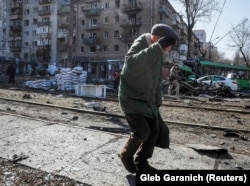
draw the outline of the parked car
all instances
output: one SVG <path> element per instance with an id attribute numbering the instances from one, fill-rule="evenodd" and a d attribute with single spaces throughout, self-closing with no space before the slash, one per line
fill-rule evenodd
<path id="1" fill-rule="evenodd" d="M 217 75 L 209 75 L 201 77 L 196 80 L 198 84 L 199 83 L 204 83 L 210 86 L 215 86 L 216 82 L 221 83 L 222 83 L 226 86 L 230 87 L 233 91 L 237 91 L 238 89 L 238 85 L 237 81 L 227 78 L 223 76 Z"/>

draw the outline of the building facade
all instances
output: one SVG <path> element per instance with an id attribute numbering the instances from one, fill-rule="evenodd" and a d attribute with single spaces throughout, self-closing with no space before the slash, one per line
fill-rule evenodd
<path id="1" fill-rule="evenodd" d="M 150 32 L 152 26 L 157 23 L 164 23 L 170 25 L 178 33 L 180 40 L 177 46 L 164 58 L 168 61 L 180 59 L 180 55 L 185 58 L 187 31 L 187 26 L 180 15 L 175 10 L 167 0 L 128 0 L 124 1 L 120 0 L 24 0 L 0 0 L 6 11 L 5 30 L 3 27 L 0 33 L 2 37 L 6 38 L 4 50 L 6 57 L 9 50 L 8 57 L 12 57 L 17 62 L 18 68 L 20 73 L 29 73 L 33 67 L 43 69 L 47 69 L 51 64 L 61 68 L 72 68 L 76 66 L 80 66 L 87 71 L 90 78 L 97 79 L 111 79 L 113 71 L 122 68 L 124 61 L 124 57 L 134 39 L 143 33 Z M 5 33 L 2 33 L 3 29 Z"/>

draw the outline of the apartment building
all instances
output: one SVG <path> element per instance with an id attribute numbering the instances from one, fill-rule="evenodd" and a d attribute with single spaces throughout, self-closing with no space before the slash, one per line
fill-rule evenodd
<path id="1" fill-rule="evenodd" d="M 220 38 L 218 37 L 208 42 L 207 41 L 206 34 L 205 30 L 193 30 L 193 32 L 199 40 L 201 47 L 201 49 L 204 55 L 204 59 L 210 60 L 214 60 L 214 56 L 215 58 L 218 54 L 218 50 L 217 47 L 214 46 L 213 42 L 217 43 L 215 42 Z"/>
<path id="2" fill-rule="evenodd" d="M 55 65 L 62 68 L 72 68 L 76 66 L 81 66 L 87 71 L 90 78 L 97 79 L 111 79 L 113 71 L 122 68 L 124 61 L 124 57 L 134 39 L 143 33 L 150 32 L 152 26 L 157 23 L 164 23 L 172 26 L 179 35 L 180 39 L 178 44 L 165 58 L 166 61 L 172 61 L 180 58 L 180 50 L 182 55 L 185 54 L 187 33 L 187 26 L 180 15 L 175 10 L 167 0 L 64 0 L 1 0 L 6 8 L 6 26 L 5 30 L 6 44 L 5 50 L 9 52 L 11 57 L 15 59 L 20 73 L 29 73 L 34 66 L 42 69 L 46 69 L 51 65 Z"/>
<path id="3" fill-rule="evenodd" d="M 6 72 L 5 71 L 5 70 L 9 62 L 9 60 L 7 59 L 11 58 L 10 53 L 7 49 L 7 41 L 6 30 L 7 22 L 6 24 L 7 16 L 7 15 L 5 3 L 6 0 L 0 0 L 0 73 Z"/>

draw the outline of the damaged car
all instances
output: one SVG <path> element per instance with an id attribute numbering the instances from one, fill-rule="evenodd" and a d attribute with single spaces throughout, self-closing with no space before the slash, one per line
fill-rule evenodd
<path id="1" fill-rule="evenodd" d="M 212 87 L 213 87 L 217 84 L 215 83 L 219 83 L 223 84 L 228 87 L 232 90 L 234 91 L 238 91 L 238 85 L 237 81 L 227 78 L 223 76 L 217 75 L 209 75 L 201 77 L 196 80 L 198 82 L 196 83 L 202 84 L 206 84 Z"/>

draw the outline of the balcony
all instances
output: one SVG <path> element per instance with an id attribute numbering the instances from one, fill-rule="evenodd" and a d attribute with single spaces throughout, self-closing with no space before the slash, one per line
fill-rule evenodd
<path id="1" fill-rule="evenodd" d="M 100 10 L 97 8 L 93 8 L 89 9 L 85 9 L 84 15 L 87 17 L 98 16 L 100 14 Z"/>
<path id="2" fill-rule="evenodd" d="M 142 4 L 140 3 L 126 3 L 128 4 L 123 4 L 122 12 L 123 10 L 123 12 L 138 11 L 142 10 Z"/>
<path id="3" fill-rule="evenodd" d="M 10 28 L 11 31 L 21 31 L 22 30 L 22 26 L 20 25 L 11 25 Z"/>
<path id="4" fill-rule="evenodd" d="M 23 3 L 21 2 L 17 2 L 13 3 L 10 3 L 10 9 L 18 9 L 18 8 L 22 9 Z"/>
<path id="5" fill-rule="evenodd" d="M 48 38 L 47 40 L 39 41 L 37 41 L 37 49 L 45 49 L 43 50 L 48 49 L 51 47 L 50 41 Z"/>
<path id="6" fill-rule="evenodd" d="M 126 43 L 130 43 L 134 41 L 138 36 L 137 34 L 132 35 L 128 34 L 122 34 L 119 38 L 120 40 Z"/>
<path id="7" fill-rule="evenodd" d="M 38 22 L 37 25 L 39 27 L 47 26 L 51 26 L 51 22 L 49 21 L 41 21 L 43 22 Z"/>
<path id="8" fill-rule="evenodd" d="M 141 25 L 141 19 L 140 18 L 138 19 L 134 19 L 126 20 L 122 20 L 120 26 L 123 27 L 140 27 Z"/>
<path id="9" fill-rule="evenodd" d="M 53 0 L 38 0 L 38 3 L 42 5 L 45 4 L 49 4 L 53 2 Z"/>
<path id="10" fill-rule="evenodd" d="M 64 38 L 68 37 L 69 32 L 67 31 L 61 31 L 59 32 L 58 33 L 57 38 L 60 39 L 66 39 Z"/>
<path id="11" fill-rule="evenodd" d="M 42 63 L 46 63 L 46 61 L 50 61 L 51 59 L 51 57 L 49 56 L 38 56 L 40 57 L 36 57 L 37 61 Z"/>
<path id="12" fill-rule="evenodd" d="M 18 40 L 22 40 L 22 36 L 20 35 L 16 35 L 15 33 L 11 33 L 9 36 L 9 40 L 13 40 L 17 41 Z"/>
<path id="13" fill-rule="evenodd" d="M 58 50 L 61 51 L 67 51 L 68 49 L 68 45 L 66 44 L 59 44 L 58 46 Z"/>
<path id="14" fill-rule="evenodd" d="M 172 26 L 179 28 L 181 28 L 181 20 L 179 15 L 177 14 L 179 13 L 174 13 L 173 16 L 172 22 Z"/>
<path id="15" fill-rule="evenodd" d="M 22 13 L 11 13 L 10 12 L 9 17 L 10 20 L 17 19 L 22 19 Z"/>
<path id="16" fill-rule="evenodd" d="M 85 30 L 95 30 L 101 28 L 97 25 L 90 25 L 86 27 L 85 26 Z"/>
<path id="17" fill-rule="evenodd" d="M 87 38 L 84 38 L 84 42 L 83 40 L 84 44 L 89 45 L 95 45 L 100 43 L 99 38 L 97 37 L 91 37 Z"/>
<path id="18" fill-rule="evenodd" d="M 21 52 L 22 46 L 22 41 L 20 40 L 18 41 L 11 41 L 9 42 L 10 46 L 10 51 L 13 52 Z"/>
<path id="19" fill-rule="evenodd" d="M 176 20 L 173 20 L 172 22 L 172 26 L 176 28 L 181 28 L 181 24 Z"/>
<path id="20" fill-rule="evenodd" d="M 47 9 L 41 9 L 38 11 L 38 15 L 41 16 L 51 15 L 51 10 Z"/>
<path id="21" fill-rule="evenodd" d="M 45 44 L 43 45 L 37 45 L 37 49 L 36 52 L 38 57 L 42 55 L 43 54 L 49 54 L 50 53 L 51 45 Z"/>
<path id="22" fill-rule="evenodd" d="M 59 17 L 58 23 L 58 27 L 69 27 L 71 25 L 69 19 L 60 19 Z"/>
<path id="23" fill-rule="evenodd" d="M 160 13 L 165 15 L 165 16 L 169 18 L 171 14 L 170 13 L 167 9 L 166 7 L 162 6 L 160 6 L 159 11 Z"/>
<path id="24" fill-rule="evenodd" d="M 70 7 L 68 6 L 61 6 L 59 10 L 58 11 L 59 16 L 61 14 L 69 14 L 70 12 Z"/>
<path id="25" fill-rule="evenodd" d="M 13 52 L 21 52 L 21 47 L 19 46 L 15 47 L 10 47 L 10 51 Z"/>

